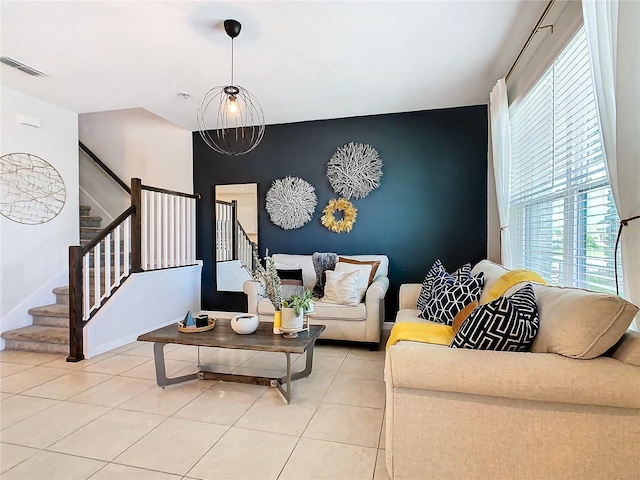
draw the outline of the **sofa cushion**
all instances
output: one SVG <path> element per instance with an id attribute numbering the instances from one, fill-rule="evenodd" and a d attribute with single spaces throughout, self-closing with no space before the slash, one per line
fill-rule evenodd
<path id="1" fill-rule="evenodd" d="M 531 350 L 537 353 L 551 352 L 574 358 L 591 359 L 600 356 L 616 344 L 625 332 L 638 311 L 637 307 L 618 296 L 574 288 L 553 286 L 533 285 L 538 301 L 540 328 Z"/>
<path id="2" fill-rule="evenodd" d="M 372 264 L 354 264 L 346 262 L 339 262 L 335 265 L 335 272 L 350 272 L 359 271 L 358 292 L 359 297 L 358 302 L 359 304 L 365 296 L 369 284 L 369 280 L 372 270 Z"/>
<path id="3" fill-rule="evenodd" d="M 388 277 L 389 260 L 386 255 L 377 255 L 340 255 L 341 258 L 355 260 L 363 262 L 378 261 L 380 262 L 379 266 L 375 273 L 374 278 L 383 277 Z"/>
<path id="4" fill-rule="evenodd" d="M 434 281 L 431 293 L 424 310 L 420 316 L 426 319 L 451 326 L 457 313 L 470 303 L 479 299 L 484 281 L 484 275 L 481 273 L 476 276 L 459 281 L 442 270 L 438 275 Z"/>
<path id="5" fill-rule="evenodd" d="M 330 303 L 349 306 L 357 306 L 361 301 L 359 285 L 360 277 L 360 271 L 356 270 L 349 272 L 341 272 L 326 270 L 326 283 L 324 289 L 324 301 Z"/>
<path id="6" fill-rule="evenodd" d="M 486 303 L 490 302 L 504 295 L 507 295 L 507 291 L 516 286 L 518 290 L 522 287 L 521 283 L 530 282 L 546 285 L 547 282 L 538 273 L 524 269 L 516 269 L 505 272 L 488 290 L 485 299 Z"/>
<path id="7" fill-rule="evenodd" d="M 342 320 L 353 321 L 362 321 L 366 320 L 366 311 L 365 304 L 361 303 L 356 306 L 347 306 L 328 303 L 321 300 L 315 302 L 314 308 L 314 312 L 311 318 L 312 325 L 314 319 Z M 268 299 L 263 299 L 258 302 L 257 309 L 259 314 L 264 315 L 274 315 L 274 307 Z"/>
<path id="8" fill-rule="evenodd" d="M 279 264 L 295 265 L 299 265 L 303 272 L 303 281 L 305 288 L 313 289 L 316 279 L 316 275 L 311 255 L 276 254 L 275 254 L 272 255 L 273 260 Z"/>
<path id="9" fill-rule="evenodd" d="M 304 294 L 305 288 L 303 282 L 302 268 L 289 268 L 283 264 L 276 264 L 277 272 L 281 282 L 282 298 L 287 299 L 294 295 L 301 296 Z M 282 268 L 278 268 L 279 265 Z"/>
<path id="10" fill-rule="evenodd" d="M 510 297 L 502 297 L 483 305 L 478 306 L 462 324 L 451 343 L 450 348 L 465 348 L 481 350 L 491 350 L 521 352 L 530 350 L 533 341 L 538 331 L 539 322 L 535 294 L 531 284 L 526 284 Z"/>
<path id="11" fill-rule="evenodd" d="M 367 287 L 371 284 L 376 277 L 376 273 L 380 265 L 381 261 L 379 260 L 363 261 L 352 259 L 346 257 L 340 256 L 338 259 L 338 263 L 348 263 L 356 265 L 370 265 L 371 269 L 369 277 Z"/>
<path id="12" fill-rule="evenodd" d="M 628 364 L 640 367 L 640 333 L 627 331 L 609 353 L 611 357 Z"/>
<path id="13" fill-rule="evenodd" d="M 509 272 L 509 270 L 489 260 L 482 260 L 472 268 L 471 275 L 476 275 L 481 272 L 484 274 L 485 281 L 482 293 L 479 300 L 481 304 L 485 303 L 490 290 L 493 286 L 505 273 Z"/>

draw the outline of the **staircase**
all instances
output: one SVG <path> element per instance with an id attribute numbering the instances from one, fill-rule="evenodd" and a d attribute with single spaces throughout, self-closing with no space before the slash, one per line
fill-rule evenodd
<path id="1" fill-rule="evenodd" d="M 37 352 L 69 354 L 69 286 L 62 286 L 52 289 L 57 299 L 55 304 L 31 308 L 28 312 L 33 318 L 33 325 L 2 333 L 2 337 L 5 341 L 5 349 L 10 350 L 17 350 Z M 80 240 L 82 247 L 90 242 L 101 230 L 101 217 L 90 216 L 90 206 L 80 206 L 79 212 L 80 216 Z"/>

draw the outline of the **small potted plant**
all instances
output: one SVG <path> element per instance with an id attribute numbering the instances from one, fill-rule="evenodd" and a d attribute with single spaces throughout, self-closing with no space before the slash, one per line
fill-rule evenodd
<path id="1" fill-rule="evenodd" d="M 313 311 L 313 302 L 311 299 L 311 291 L 307 288 L 302 296 L 294 295 L 287 299 L 282 301 L 282 331 L 291 331 L 302 330 L 304 323 L 304 315 Z"/>

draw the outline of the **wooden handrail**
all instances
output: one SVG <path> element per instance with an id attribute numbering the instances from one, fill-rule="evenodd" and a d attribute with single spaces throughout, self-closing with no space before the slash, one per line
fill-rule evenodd
<path id="1" fill-rule="evenodd" d="M 144 190 L 167 194 L 184 197 L 197 199 L 201 199 L 201 195 L 199 193 L 191 194 L 176 191 L 155 187 L 144 185 L 140 186 Z"/>
<path id="2" fill-rule="evenodd" d="M 114 220 L 86 245 L 82 249 L 82 254 L 84 255 L 91 251 L 98 243 L 105 239 L 108 234 L 110 233 L 119 225 L 130 215 L 136 212 L 136 207 L 132 205 L 128 208 L 120 215 Z"/>
<path id="3" fill-rule="evenodd" d="M 129 186 L 122 180 L 103 162 L 87 147 L 81 142 L 79 142 L 79 146 L 82 151 L 86 154 L 106 173 L 128 193 L 131 194 L 131 190 Z"/>

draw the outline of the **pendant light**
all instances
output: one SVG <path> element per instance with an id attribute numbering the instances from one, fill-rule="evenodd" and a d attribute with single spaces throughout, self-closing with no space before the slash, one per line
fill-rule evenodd
<path id="1" fill-rule="evenodd" d="M 239 85 L 234 85 L 233 70 L 233 52 L 234 38 L 239 35 L 242 26 L 237 20 L 229 19 L 224 21 L 224 27 L 227 34 L 231 39 L 231 85 L 214 87 L 206 93 L 200 102 L 197 114 L 197 121 L 199 133 L 206 144 L 215 151 L 224 154 L 233 156 L 246 154 L 255 148 L 263 138 L 265 129 L 264 116 L 261 105 L 253 94 Z"/>

